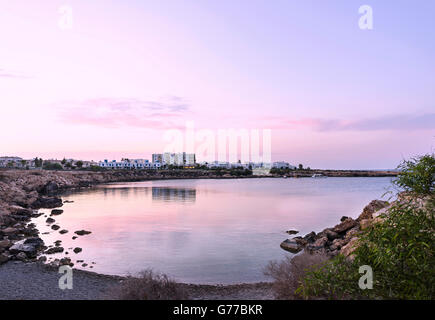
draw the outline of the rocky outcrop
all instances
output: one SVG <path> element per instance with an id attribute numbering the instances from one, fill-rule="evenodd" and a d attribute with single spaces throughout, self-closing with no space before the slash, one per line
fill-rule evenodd
<path id="1" fill-rule="evenodd" d="M 348 217 L 342 217 L 341 222 L 332 228 L 327 228 L 316 234 L 314 231 L 303 237 L 300 236 L 285 240 L 281 244 L 281 248 L 290 252 L 296 253 L 304 249 L 309 252 L 314 253 L 325 253 L 330 256 L 334 256 L 341 253 L 352 259 L 352 254 L 355 249 L 359 233 L 377 221 L 379 221 L 379 214 L 386 211 L 390 206 L 388 202 L 379 200 L 372 200 L 363 210 L 359 217 L 355 220 Z"/>

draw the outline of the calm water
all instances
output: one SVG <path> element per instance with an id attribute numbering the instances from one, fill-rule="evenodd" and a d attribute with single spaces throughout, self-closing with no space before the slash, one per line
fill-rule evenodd
<path id="1" fill-rule="evenodd" d="M 42 216 L 34 220 L 41 232 L 50 231 L 50 234 L 41 236 L 48 245 L 59 239 L 73 261 L 82 260 L 94 267 L 85 269 L 107 274 L 134 274 L 148 267 L 167 274 L 180 281 L 194 283 L 229 283 L 254 282 L 268 280 L 261 271 L 268 262 L 291 254 L 280 249 L 280 243 L 288 237 L 284 231 L 295 228 L 303 235 L 311 231 L 320 231 L 327 227 L 335 225 L 343 215 L 357 217 L 368 202 L 376 198 L 380 199 L 390 184 L 390 178 L 369 178 L 283 179 L 263 178 L 259 179 L 220 180 L 174 180 L 119 184 L 112 184 L 65 195 L 62 199 L 75 201 L 64 205 L 64 214 L 54 217 L 61 228 L 70 231 L 64 235 L 52 230 L 45 223 L 46 217 Z M 80 229 L 91 230 L 92 234 L 72 240 L 73 232 Z M 77 255 L 72 252 L 72 247 L 80 247 L 84 250 Z M 50 256 L 59 258 L 66 254 Z"/>

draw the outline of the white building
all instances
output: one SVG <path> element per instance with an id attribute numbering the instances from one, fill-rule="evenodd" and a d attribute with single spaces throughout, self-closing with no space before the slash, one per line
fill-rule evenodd
<path id="1" fill-rule="evenodd" d="M 158 163 L 162 164 L 163 162 L 163 155 L 161 154 L 152 154 L 152 163 Z"/>
<path id="2" fill-rule="evenodd" d="M 99 162 L 99 166 L 104 168 L 119 169 L 157 169 L 161 167 L 161 164 L 157 163 L 152 163 L 148 161 L 150 160 L 144 159 L 123 159 L 119 161 L 114 160 L 110 161 L 106 160 L 102 161 Z"/>
<path id="3" fill-rule="evenodd" d="M 277 162 L 273 162 L 272 168 L 273 166 L 273 168 L 284 169 L 290 168 L 291 169 L 295 169 L 296 167 L 290 165 L 288 162 L 279 161 Z"/>
<path id="4" fill-rule="evenodd" d="M 163 164 L 166 165 L 187 166 L 194 166 L 196 163 L 196 158 L 195 154 L 189 154 L 185 152 L 181 152 L 179 153 L 164 153 L 162 159 L 163 157 Z"/>
<path id="5" fill-rule="evenodd" d="M 196 163 L 196 159 L 195 154 L 185 154 L 185 165 L 190 166 L 194 166 Z"/>
<path id="6" fill-rule="evenodd" d="M 175 154 L 173 153 L 168 153 L 168 152 L 163 154 L 163 164 L 166 165 L 175 165 Z"/>

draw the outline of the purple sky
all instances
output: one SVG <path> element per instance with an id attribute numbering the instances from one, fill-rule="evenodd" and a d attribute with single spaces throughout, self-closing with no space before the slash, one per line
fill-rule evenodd
<path id="1" fill-rule="evenodd" d="M 193 121 L 198 129 L 272 128 L 272 159 L 324 168 L 394 168 L 402 158 L 433 151 L 435 145 L 435 1 L 406 1 L 390 0 L 366 2 L 349 0 L 307 1 L 276 0 L 270 1 L 244 0 L 225 1 L 172 0 L 146 1 L 72 0 L 68 2 L 51 0 L 40 2 L 0 0 L 0 83 L 1 125 L 0 154 L 50 158 L 72 157 L 93 160 L 127 157 L 148 159 L 151 153 L 164 151 L 164 131 L 173 128 L 182 128 L 186 121 Z M 364 4 L 373 6 L 374 30 L 360 30 L 358 8 Z M 72 10 L 72 28 L 61 28 L 58 21 L 65 16 L 58 10 L 68 4 Z"/>

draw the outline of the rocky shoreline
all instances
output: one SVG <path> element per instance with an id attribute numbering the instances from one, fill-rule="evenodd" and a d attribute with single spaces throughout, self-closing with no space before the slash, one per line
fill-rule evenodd
<path id="1" fill-rule="evenodd" d="M 50 254 L 62 249 L 59 244 L 47 246 L 39 236 L 39 232 L 34 224 L 29 223 L 31 219 L 43 215 L 38 209 L 52 209 L 51 216 L 47 218 L 47 223 L 55 222 L 52 217 L 62 213 L 63 200 L 58 196 L 62 192 L 70 189 L 90 187 L 100 184 L 116 182 L 127 182 L 177 178 L 181 179 L 192 178 L 223 178 L 212 175 L 205 176 L 200 172 L 196 172 L 195 175 L 187 174 L 183 176 L 170 174 L 163 172 L 131 171 L 81 172 L 59 171 L 41 171 L 9 170 L 0 172 L 0 267 L 4 270 L 9 270 L 3 276 L 10 273 L 10 266 L 19 263 L 30 266 L 35 273 L 43 277 L 49 268 L 64 264 L 71 265 L 71 261 L 67 258 L 55 261 L 47 266 L 45 256 L 40 256 L 41 253 Z M 379 214 L 388 208 L 389 204 L 379 200 L 375 200 L 363 209 L 363 213 L 355 220 L 343 216 L 341 223 L 332 228 L 328 228 L 317 234 L 314 231 L 303 237 L 297 236 L 284 241 L 280 246 L 284 249 L 294 253 L 304 250 L 314 253 L 322 250 L 332 257 L 340 252 L 348 256 L 353 252 L 352 247 L 357 238 L 359 231 L 371 224 Z M 267 298 L 272 298 L 269 284 L 243 284 L 232 286 L 208 286 L 180 284 L 190 289 L 196 299 L 215 297 L 238 297 L 249 300 L 251 294 L 260 300 L 262 294 Z M 119 278 L 105 278 L 101 275 L 108 284 L 119 283 Z M 75 233 L 83 236 L 90 231 L 82 230 Z M 85 275 L 83 281 L 87 281 L 89 274 L 83 271 Z M 59 275 L 53 269 L 51 274 Z M 41 273 L 41 267 L 45 270 Z M 98 298 L 94 295 L 90 298 Z"/>
<path id="2" fill-rule="evenodd" d="M 292 253 L 297 253 L 303 250 L 312 253 L 324 253 L 328 256 L 332 257 L 340 253 L 352 259 L 352 253 L 355 249 L 355 244 L 357 241 L 360 231 L 365 229 L 369 226 L 376 222 L 379 218 L 378 216 L 390 208 L 391 204 L 387 201 L 373 200 L 365 207 L 357 219 L 353 219 L 345 216 L 342 217 L 340 223 L 331 228 L 327 228 L 317 234 L 313 231 L 303 237 L 297 236 L 283 241 L 280 246 L 284 249 Z M 289 232 L 290 234 L 295 232 Z"/>

